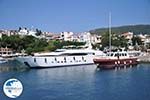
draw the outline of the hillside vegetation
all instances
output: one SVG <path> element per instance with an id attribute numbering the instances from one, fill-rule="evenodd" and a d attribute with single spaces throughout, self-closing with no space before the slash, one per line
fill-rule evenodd
<path id="1" fill-rule="evenodd" d="M 127 25 L 129 26 L 124 26 L 114 27 L 110 28 L 112 29 L 112 33 L 120 34 L 126 32 L 133 32 L 135 34 L 149 34 L 150 36 L 150 25 Z M 99 29 L 90 30 L 90 33 L 93 34 L 98 34 L 98 35 L 108 32 L 108 28 L 97 28 Z"/>

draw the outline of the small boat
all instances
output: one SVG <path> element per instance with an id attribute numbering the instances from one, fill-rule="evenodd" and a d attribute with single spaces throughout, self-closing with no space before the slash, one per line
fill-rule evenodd
<path id="1" fill-rule="evenodd" d="M 123 51 L 111 52 L 112 47 L 111 44 L 111 12 L 109 15 L 109 49 L 110 53 L 109 51 L 106 56 L 102 57 L 103 56 L 98 56 L 93 59 L 94 63 L 98 65 L 98 67 L 106 69 L 110 69 L 118 67 L 120 68 L 121 67 L 132 65 L 136 65 L 138 62 L 138 58 L 135 56 L 130 56 L 128 52 L 127 51 Z"/>
<path id="2" fill-rule="evenodd" d="M 0 65 L 2 63 L 6 63 L 7 62 L 4 58 L 0 57 Z"/>
<path id="3" fill-rule="evenodd" d="M 138 62 L 138 58 L 134 56 L 133 58 L 133 56 L 129 56 L 129 55 L 126 51 L 122 51 L 120 52 L 111 52 L 107 53 L 107 55 L 103 57 L 101 56 L 102 57 L 98 57 L 98 56 L 93 59 L 94 63 L 98 65 L 98 67 L 106 69 L 111 69 L 117 67 L 122 67 L 132 65 L 136 65 Z"/>

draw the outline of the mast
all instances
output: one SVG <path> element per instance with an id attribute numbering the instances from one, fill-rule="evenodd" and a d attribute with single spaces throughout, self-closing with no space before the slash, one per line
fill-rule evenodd
<path id="1" fill-rule="evenodd" d="M 109 12 L 109 50 L 111 53 L 111 12 Z"/>

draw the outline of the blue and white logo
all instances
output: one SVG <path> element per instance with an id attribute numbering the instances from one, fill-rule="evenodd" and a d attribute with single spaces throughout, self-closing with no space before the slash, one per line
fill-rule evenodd
<path id="1" fill-rule="evenodd" d="M 18 79 L 12 78 L 13 79 L 9 79 L 4 83 L 3 88 L 3 90 L 6 96 L 10 97 L 11 98 L 16 98 L 21 95 L 21 94 L 23 90 L 23 85 L 22 84 Z"/>

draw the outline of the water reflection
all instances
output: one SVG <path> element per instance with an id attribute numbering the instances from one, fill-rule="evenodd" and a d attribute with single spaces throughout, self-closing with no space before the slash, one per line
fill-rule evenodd
<path id="1" fill-rule="evenodd" d="M 0 64 L 0 73 L 4 72 L 17 71 L 25 71 L 30 69 L 28 67 L 23 65 L 17 61 L 15 60 L 8 60 L 8 62 Z"/>
<path id="2" fill-rule="evenodd" d="M 96 65 L 84 65 L 80 66 L 75 66 L 71 67 L 70 65 L 69 70 L 68 67 L 60 68 L 50 68 L 52 70 L 57 70 L 56 74 L 57 73 L 60 74 L 58 73 L 63 73 L 67 74 L 67 70 L 74 72 L 76 72 L 80 70 L 80 72 L 82 68 L 83 73 L 85 71 L 95 71 L 93 70 L 98 71 L 105 71 L 107 70 L 96 67 Z M 0 64 L 0 72 L 4 72 L 15 71 L 26 71 L 30 69 L 30 68 L 24 65 L 23 65 L 19 62 L 15 60 L 10 60 L 6 63 Z M 129 68 L 133 68 L 132 67 L 123 67 L 123 68 L 119 68 L 117 69 L 112 69 L 116 71 L 119 70 L 124 70 L 122 69 L 124 68 L 125 70 Z M 41 69 L 39 70 L 48 71 L 49 68 L 44 69 Z M 88 67 L 88 70 L 87 69 L 85 66 L 91 66 L 93 67 Z M 137 65 L 138 67 L 137 68 L 141 65 Z M 76 68 L 76 67 L 80 67 L 80 68 Z"/>
<path id="3" fill-rule="evenodd" d="M 34 100 L 54 100 L 52 99 L 59 100 L 98 100 L 102 98 L 104 100 L 129 100 L 129 97 L 131 98 L 130 100 L 145 100 L 150 97 L 149 92 L 150 94 L 150 89 L 149 85 L 150 81 L 150 69 L 149 65 L 143 64 L 138 65 L 140 66 L 129 68 L 131 67 L 125 68 L 127 69 L 122 68 L 119 70 L 102 70 L 98 68 L 94 65 L 90 65 L 67 67 L 56 68 L 36 69 L 32 69 L 28 70 L 28 68 L 24 66 L 17 62 L 10 62 L 0 67 L 8 67 L 8 70 L 2 71 L 1 72 L 0 83 L 2 83 L 7 79 L 12 77 L 16 77 L 18 79 L 23 83 L 24 87 L 24 91 L 19 100 L 26 100 L 30 99 Z M 7 99 L 5 95 L 1 94 L 0 95 L 0 96 L 3 100 Z M 12 69 L 15 67 L 19 68 L 16 70 Z M 22 67 L 25 70 L 21 71 Z M 1 73 L 3 72 L 8 72 L 6 73 Z M 147 90 L 146 92 L 144 91 Z"/>

